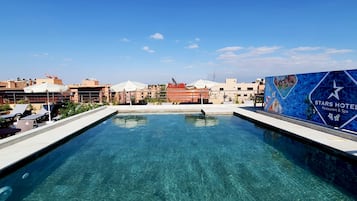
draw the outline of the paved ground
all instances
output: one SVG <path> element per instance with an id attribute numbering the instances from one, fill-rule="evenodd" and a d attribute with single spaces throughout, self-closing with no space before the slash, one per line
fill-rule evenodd
<path id="1" fill-rule="evenodd" d="M 12 136 L 8 138 L 0 140 L 0 175 L 7 171 L 20 161 L 24 161 L 23 160 L 72 135 L 102 119 L 118 112 L 119 114 L 132 113 L 202 113 L 208 115 L 231 115 L 234 113 L 237 115 L 286 132 L 331 148 L 334 150 L 340 151 L 354 159 L 357 159 L 357 141 L 354 141 L 321 131 L 310 128 L 306 126 L 286 121 L 267 115 L 255 112 L 250 105 L 237 105 L 233 104 L 213 105 L 153 105 L 131 106 L 112 106 L 104 107 L 75 116 L 63 120 Z"/>

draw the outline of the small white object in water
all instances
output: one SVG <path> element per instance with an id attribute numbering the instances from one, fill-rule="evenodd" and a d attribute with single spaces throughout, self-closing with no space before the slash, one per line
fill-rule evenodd
<path id="1" fill-rule="evenodd" d="M 30 173 L 27 172 L 22 175 L 22 179 L 25 179 L 29 177 Z"/>

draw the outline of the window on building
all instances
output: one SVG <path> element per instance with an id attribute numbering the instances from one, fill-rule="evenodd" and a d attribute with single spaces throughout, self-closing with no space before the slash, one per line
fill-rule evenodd
<path id="1" fill-rule="evenodd" d="M 236 88 L 240 91 L 241 89 L 241 87 Z"/>
<path id="2" fill-rule="evenodd" d="M 244 94 L 244 97 L 247 97 L 247 94 Z"/>
<path id="3" fill-rule="evenodd" d="M 253 87 L 248 87 L 247 89 L 248 91 L 252 91 L 253 89 Z"/>
<path id="4" fill-rule="evenodd" d="M 224 88 L 221 88 L 218 90 L 223 91 L 224 91 Z"/>
<path id="5" fill-rule="evenodd" d="M 242 96 L 240 95 L 242 94 L 238 94 L 238 97 Z"/>

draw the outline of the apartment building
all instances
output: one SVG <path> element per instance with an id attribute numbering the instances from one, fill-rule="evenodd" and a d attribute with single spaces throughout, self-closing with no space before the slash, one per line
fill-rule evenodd
<path id="1" fill-rule="evenodd" d="M 24 79 L 18 78 L 15 80 L 0 81 L 0 104 L 13 104 L 21 102 L 38 103 L 43 103 L 47 101 L 47 93 L 25 93 L 23 89 L 28 86 L 35 85 L 33 84 L 49 83 L 58 84 L 62 84 L 62 80 L 55 76 L 51 76 L 47 75 L 46 78 Z M 50 96 L 51 102 L 57 102 L 66 99 L 66 96 L 61 93 L 51 93 Z"/>
<path id="2" fill-rule="evenodd" d="M 256 94 L 260 94 L 264 92 L 264 83 L 265 85 L 264 79 L 257 79 L 256 81 L 249 83 L 238 83 L 236 78 L 227 78 L 225 82 L 226 83 L 220 83 L 210 89 L 210 102 L 214 103 L 215 104 L 220 104 L 229 102 L 232 103 L 242 103 L 248 100 L 253 100 Z"/>
<path id="3" fill-rule="evenodd" d="M 81 84 L 74 84 L 68 85 L 68 86 L 70 93 L 70 101 L 77 103 L 97 103 L 110 102 L 113 98 L 112 94 L 110 90 L 110 85 L 108 84 L 100 85 L 98 80 L 92 79 L 84 79 Z"/>

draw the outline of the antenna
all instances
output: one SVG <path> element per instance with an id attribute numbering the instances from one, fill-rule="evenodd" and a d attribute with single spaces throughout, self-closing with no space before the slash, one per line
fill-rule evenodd
<path id="1" fill-rule="evenodd" d="M 175 85 L 177 85 L 177 83 L 175 79 L 173 77 L 172 80 Z"/>

